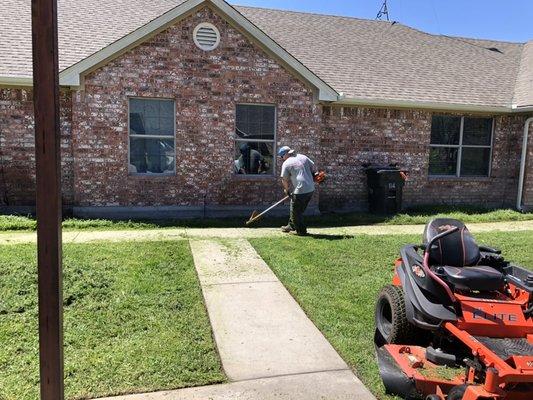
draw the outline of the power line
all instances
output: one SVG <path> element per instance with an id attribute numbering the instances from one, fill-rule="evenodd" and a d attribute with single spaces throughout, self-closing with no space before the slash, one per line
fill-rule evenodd
<path id="1" fill-rule="evenodd" d="M 387 4 L 387 0 L 384 0 L 384 1 L 380 9 L 377 14 L 376 19 L 377 20 L 383 20 L 383 17 L 385 17 L 387 21 L 390 21 L 389 16 L 388 8 Z"/>

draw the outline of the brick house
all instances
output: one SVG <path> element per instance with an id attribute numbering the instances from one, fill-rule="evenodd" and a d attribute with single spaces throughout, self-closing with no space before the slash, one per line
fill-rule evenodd
<path id="1" fill-rule="evenodd" d="M 245 7 L 234 7 L 221 0 L 59 0 L 59 16 L 63 200 L 66 208 L 81 216 L 214 215 L 247 212 L 251 207 L 274 202 L 281 194 L 278 176 L 280 164 L 275 155 L 277 146 L 288 144 L 313 158 L 331 176 L 314 199 L 313 207 L 325 210 L 354 210 L 367 208 L 367 189 L 363 163 L 396 163 L 410 173 L 404 192 L 405 206 L 429 204 L 472 204 L 492 207 L 533 206 L 533 129 L 528 118 L 533 117 L 533 41 L 524 44 L 431 35 L 397 23 Z M 34 205 L 34 143 L 32 94 L 30 2 L 4 0 L 0 16 L 0 206 L 4 211 L 27 210 Z"/>

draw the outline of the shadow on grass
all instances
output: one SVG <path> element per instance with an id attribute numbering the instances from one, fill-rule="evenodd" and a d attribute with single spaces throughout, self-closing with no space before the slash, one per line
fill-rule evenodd
<path id="1" fill-rule="evenodd" d="M 331 235 L 325 234 L 315 234 L 309 233 L 305 236 L 313 239 L 322 240 L 335 241 L 339 240 L 354 239 L 355 237 L 356 236 L 350 235 L 343 235 L 329 234 Z"/>

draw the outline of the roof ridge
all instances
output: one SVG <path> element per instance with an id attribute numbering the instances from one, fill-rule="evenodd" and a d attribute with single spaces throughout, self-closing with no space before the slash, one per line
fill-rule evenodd
<path id="1" fill-rule="evenodd" d="M 398 21 L 388 21 L 376 20 L 358 17 L 352 16 L 341 15 L 333 14 L 326 14 L 315 12 L 309 12 L 297 10 L 281 9 L 272 8 L 268 7 L 260 7 L 244 5 L 234 4 L 236 3 L 230 3 L 233 7 L 238 8 L 244 8 L 261 10 L 282 12 L 296 14 L 312 15 L 316 16 L 329 17 L 333 17 L 338 18 L 364 21 L 376 23 L 386 23 L 390 24 L 395 23 L 401 23 Z"/>
<path id="2" fill-rule="evenodd" d="M 501 43 L 519 45 L 519 44 L 523 45 L 524 44 L 528 42 L 523 42 L 517 41 L 519 42 L 508 41 L 495 39 L 481 38 L 477 38 L 461 36 L 447 35 L 440 35 L 446 37 L 453 39 L 466 40 L 470 40 L 477 41 Z"/>

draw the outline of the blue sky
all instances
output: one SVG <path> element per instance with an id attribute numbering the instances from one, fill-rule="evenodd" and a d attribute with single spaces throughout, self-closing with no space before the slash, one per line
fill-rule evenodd
<path id="1" fill-rule="evenodd" d="M 388 0 L 390 18 L 412 27 L 429 33 L 519 42 L 533 40 L 533 0 Z M 233 4 L 302 11 L 349 16 L 374 20 L 383 0 L 254 0 L 228 0 Z"/>

